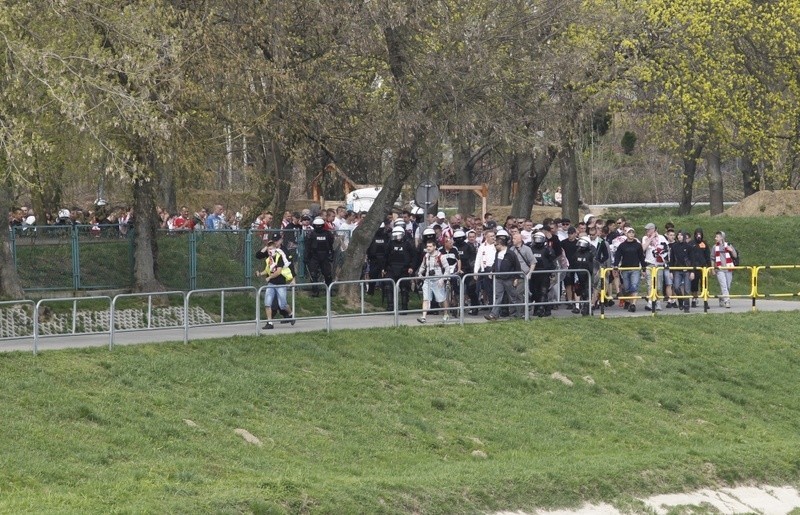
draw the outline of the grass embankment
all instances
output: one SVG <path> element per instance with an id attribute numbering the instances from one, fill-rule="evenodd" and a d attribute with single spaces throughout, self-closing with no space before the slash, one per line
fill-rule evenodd
<path id="1" fill-rule="evenodd" d="M 22 353 L 1 354 L 0 396 L 5 416 L 0 431 L 0 512 L 329 512 L 340 513 L 405 512 L 448 513 L 572 505 L 584 500 L 603 500 L 636 507 L 632 496 L 752 480 L 783 483 L 800 479 L 800 397 L 795 394 L 800 357 L 796 314 L 761 313 L 615 320 L 602 323 L 587 318 L 477 325 L 297 334 L 284 337 L 240 338 L 179 344 L 46 352 L 36 357 Z M 233 431 L 243 427 L 262 441 L 262 446 L 248 444 Z M 573 382 L 571 386 L 552 376 L 558 372 Z"/>

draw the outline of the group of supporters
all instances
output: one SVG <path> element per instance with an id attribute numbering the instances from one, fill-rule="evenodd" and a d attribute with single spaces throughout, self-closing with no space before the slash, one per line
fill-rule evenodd
<path id="1" fill-rule="evenodd" d="M 85 227 L 88 233 L 94 236 L 100 236 L 102 232 L 116 234 L 124 237 L 133 223 L 133 212 L 131 208 L 123 206 L 112 207 L 103 199 L 98 199 L 92 204 L 91 209 L 85 210 L 75 207 L 71 209 L 63 208 L 54 213 L 46 211 L 43 217 L 37 217 L 32 207 L 26 206 L 15 207 L 9 213 L 9 227 L 20 235 L 32 235 L 36 233 L 37 227 L 51 226 L 56 227 Z"/>
<path id="2" fill-rule="evenodd" d="M 645 225 L 645 236 L 637 240 L 635 229 L 623 218 L 603 220 L 590 214 L 573 226 L 570 219 L 546 218 L 538 225 L 529 220 L 510 217 L 500 226 L 488 212 L 483 219 L 473 216 L 429 214 L 424 231 L 421 209 L 389 215 L 375 234 L 366 253 L 364 275 L 368 294 L 380 293 L 387 309 L 394 310 L 394 284 L 399 283 L 397 301 L 401 312 L 408 311 L 410 295 L 415 291 L 422 296 L 422 312 L 417 321 L 425 324 L 430 310 L 441 309 L 443 321 L 449 320 L 449 308 L 459 306 L 462 277 L 468 315 L 475 315 L 486 310 L 485 319 L 496 320 L 502 316 L 520 318 L 524 316 L 523 308 L 526 285 L 534 316 L 549 317 L 553 310 L 565 306 L 575 314 L 589 315 L 591 306 L 600 307 L 601 270 L 606 270 L 606 305 L 636 311 L 640 282 L 646 277 L 647 298 L 652 298 L 650 288 L 658 288 L 657 298 L 665 299 L 667 307 L 688 311 L 697 306 L 703 268 L 712 268 L 720 286 L 720 306 L 730 307 L 729 293 L 733 268 L 738 262 L 738 253 L 721 231 L 716 232 L 713 243 L 707 242 L 701 227 L 690 234 L 667 223 L 662 236 L 652 222 Z M 330 284 L 334 279 L 335 254 L 347 246 L 341 240 L 358 224 L 359 216 L 340 208 L 315 215 L 301 214 L 299 226 L 290 214 L 285 215 L 281 233 L 264 234 L 277 257 L 271 262 L 272 272 L 265 270 L 265 274 L 280 274 L 279 265 L 283 263 L 295 273 L 298 243 L 296 229 L 303 229 L 304 263 L 310 282 Z M 646 309 L 662 310 L 661 301 L 645 304 Z M 268 256 L 269 249 L 267 245 L 256 255 L 260 259 Z M 285 291 L 276 308 L 286 310 Z M 289 280 L 276 277 L 275 288 Z M 314 285 L 311 295 L 318 296 L 320 291 Z M 264 300 L 271 305 L 274 296 Z"/>
<path id="3" fill-rule="evenodd" d="M 442 212 L 428 216 L 427 227 L 422 230 L 422 212 L 407 211 L 387 217 L 374 236 L 366 254 L 364 278 L 370 280 L 366 291 L 371 295 L 380 292 L 386 308 L 393 311 L 395 299 L 401 312 L 408 311 L 411 292 L 416 291 L 422 296 L 422 312 L 417 321 L 425 324 L 431 310 L 440 309 L 444 322 L 449 319 L 449 309 L 459 305 L 461 284 L 465 287 L 464 296 L 468 314 L 477 315 L 483 310 L 487 320 L 496 320 L 502 316 L 520 318 L 524 316 L 525 291 L 533 305 L 533 316 L 550 317 L 552 310 L 565 306 L 575 314 L 589 315 L 590 306 L 599 307 L 601 285 L 605 284 L 607 304 L 635 312 L 643 278 L 647 278 L 647 298 L 664 298 L 668 307 L 688 311 L 697 304 L 701 289 L 702 268 L 712 268 L 720 285 L 720 306 L 730 307 L 729 293 L 733 268 L 738 262 L 738 254 L 722 231 L 716 232 L 713 242 L 707 242 L 701 227 L 690 234 L 668 223 L 662 236 L 653 223 L 647 223 L 644 237 L 637 239 L 635 229 L 623 218 L 604 221 L 590 214 L 574 226 L 569 219 L 548 218 L 536 225 L 529 219 L 509 218 L 500 226 L 489 213 L 482 219 L 472 216 L 455 215 L 448 217 Z M 314 218 L 306 225 L 304 263 L 312 283 L 332 283 L 337 226 L 322 215 Z M 276 250 L 284 255 L 277 260 L 290 263 L 296 259 L 292 251 L 292 242 L 276 234 Z M 645 303 L 645 309 L 662 310 L 662 302 Z M 394 283 L 399 284 L 397 299 L 394 294 Z M 609 275 L 601 283 L 601 270 Z M 653 286 L 659 291 L 654 297 L 650 290 Z M 266 246 L 257 257 L 265 257 Z"/>

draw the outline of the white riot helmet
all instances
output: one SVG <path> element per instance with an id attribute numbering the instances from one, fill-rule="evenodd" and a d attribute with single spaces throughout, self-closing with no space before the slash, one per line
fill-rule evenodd
<path id="1" fill-rule="evenodd" d="M 509 240 L 509 234 L 506 230 L 501 228 L 496 233 L 496 241 L 505 245 L 507 245 Z"/>
<path id="2" fill-rule="evenodd" d="M 577 247 L 580 249 L 587 250 L 591 245 L 591 244 L 588 238 L 583 237 L 578 239 L 577 243 Z"/>
<path id="3" fill-rule="evenodd" d="M 70 218 L 71 214 L 69 210 L 65 208 L 60 210 L 59 209 L 58 216 L 60 218 L 64 218 L 62 219 Z"/>
<path id="4" fill-rule="evenodd" d="M 325 222 L 324 221 L 321 217 L 317 217 L 313 220 L 312 224 L 315 228 L 324 226 Z"/>
<path id="5" fill-rule="evenodd" d="M 537 232 L 533 235 L 532 240 L 535 245 L 540 245 L 538 246 L 544 245 L 547 239 L 545 234 L 542 232 Z"/>
<path id="6" fill-rule="evenodd" d="M 405 232 L 403 228 L 399 227 L 396 227 L 392 229 L 391 235 L 392 239 L 396 241 L 400 241 L 404 239 L 405 235 Z"/>

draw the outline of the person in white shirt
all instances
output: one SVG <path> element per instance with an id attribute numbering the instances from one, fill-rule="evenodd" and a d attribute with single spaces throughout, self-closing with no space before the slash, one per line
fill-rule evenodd
<path id="1" fill-rule="evenodd" d="M 494 300 L 493 285 L 492 279 L 489 276 L 496 258 L 495 233 L 493 230 L 483 230 L 483 242 L 478 248 L 475 262 L 474 273 L 486 275 L 478 276 L 477 280 L 478 298 L 482 296 L 486 305 L 492 304 Z"/>

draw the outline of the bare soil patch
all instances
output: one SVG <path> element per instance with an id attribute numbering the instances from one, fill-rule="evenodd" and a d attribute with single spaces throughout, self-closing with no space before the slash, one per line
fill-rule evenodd
<path id="1" fill-rule="evenodd" d="M 773 217 L 788 216 L 800 216 L 800 191 L 794 190 L 779 190 L 777 191 L 760 191 L 744 199 L 734 206 L 727 209 L 723 214 L 735 217 L 746 217 L 769 216 Z"/>

